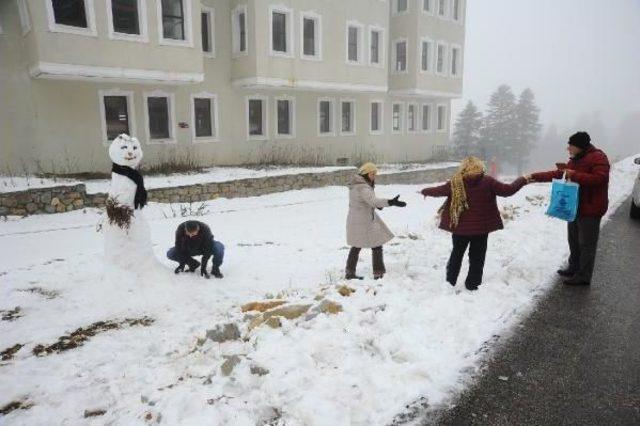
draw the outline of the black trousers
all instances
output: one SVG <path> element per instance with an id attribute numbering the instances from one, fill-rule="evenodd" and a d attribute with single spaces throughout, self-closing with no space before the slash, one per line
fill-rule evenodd
<path id="1" fill-rule="evenodd" d="M 591 282 L 594 268 L 600 227 L 601 217 L 579 217 L 573 222 L 568 222 L 568 239 L 570 250 L 568 270 L 575 272 L 575 279 Z"/>
<path id="2" fill-rule="evenodd" d="M 374 274 L 382 274 L 386 273 L 383 256 L 383 252 L 382 245 L 378 247 L 372 248 L 372 262 L 373 270 Z M 351 247 L 347 260 L 346 268 L 346 273 L 355 275 L 358 260 L 361 248 L 355 247 Z"/>
<path id="3" fill-rule="evenodd" d="M 465 236 L 452 234 L 453 248 L 447 266 L 447 280 L 450 284 L 455 285 L 461 268 L 464 255 L 469 246 L 469 271 L 464 285 L 469 289 L 476 289 L 482 282 L 483 271 L 486 255 L 487 248 L 488 234 L 484 234 L 472 236 Z"/>

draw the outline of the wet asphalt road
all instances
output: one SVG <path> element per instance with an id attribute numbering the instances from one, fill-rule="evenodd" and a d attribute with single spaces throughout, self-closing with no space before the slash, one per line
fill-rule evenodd
<path id="1" fill-rule="evenodd" d="M 442 412 L 431 412 L 421 424 L 457 425 L 640 425 L 640 222 L 629 219 L 629 201 L 626 201 L 601 231 L 595 272 L 591 287 L 570 288 L 558 282 L 530 316 L 489 362 L 475 385 L 463 394 L 454 407 Z"/>

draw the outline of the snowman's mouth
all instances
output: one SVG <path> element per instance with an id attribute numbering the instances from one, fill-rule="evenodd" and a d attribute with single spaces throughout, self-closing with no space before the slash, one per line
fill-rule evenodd
<path id="1" fill-rule="evenodd" d="M 136 156 L 125 156 L 124 159 L 128 161 L 129 161 L 133 160 L 137 158 Z"/>

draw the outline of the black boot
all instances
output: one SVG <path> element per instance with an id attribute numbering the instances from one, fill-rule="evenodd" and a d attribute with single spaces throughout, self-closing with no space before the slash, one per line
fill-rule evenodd
<path id="1" fill-rule="evenodd" d="M 349 252 L 345 269 L 345 279 L 350 280 L 355 279 L 362 280 L 363 277 L 356 275 L 356 269 L 360 251 L 361 249 L 356 247 L 352 247 Z"/>
<path id="2" fill-rule="evenodd" d="M 563 277 L 572 277 L 575 273 L 575 271 L 569 268 L 565 269 L 561 269 L 557 270 L 557 274 Z"/>
<path id="3" fill-rule="evenodd" d="M 345 274 L 345 279 L 350 280 L 355 280 L 353 279 L 359 280 L 363 280 L 364 278 L 363 276 L 359 276 L 354 273 L 356 272 L 351 272 L 347 271 Z"/>
<path id="4" fill-rule="evenodd" d="M 219 279 L 223 278 L 223 275 L 220 270 L 218 266 L 214 265 L 212 267 L 211 273 L 214 277 Z"/>
<path id="5" fill-rule="evenodd" d="M 386 273 L 386 269 L 384 263 L 382 246 L 372 248 L 372 261 L 374 280 L 382 279 L 385 273 Z"/>
<path id="6" fill-rule="evenodd" d="M 188 268 L 187 272 L 191 272 L 191 273 L 195 272 L 198 267 L 200 266 L 200 262 L 194 259 L 191 259 L 188 264 Z"/>

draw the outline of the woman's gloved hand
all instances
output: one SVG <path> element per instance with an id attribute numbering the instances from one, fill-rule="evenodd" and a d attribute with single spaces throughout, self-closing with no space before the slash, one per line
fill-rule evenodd
<path id="1" fill-rule="evenodd" d="M 397 195 L 393 198 L 388 200 L 388 202 L 389 206 L 404 207 L 406 206 L 406 202 L 400 201 L 399 199 L 399 195 Z"/>

